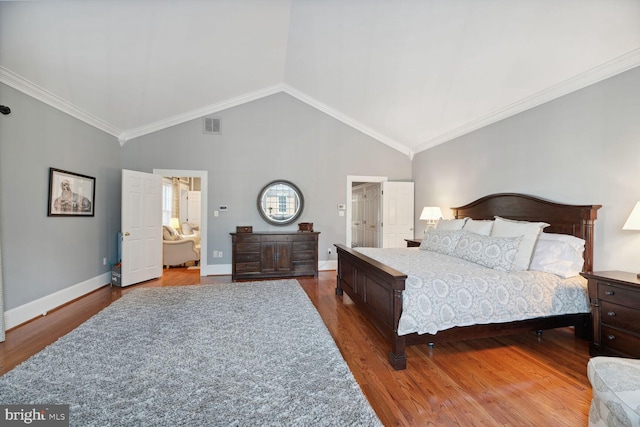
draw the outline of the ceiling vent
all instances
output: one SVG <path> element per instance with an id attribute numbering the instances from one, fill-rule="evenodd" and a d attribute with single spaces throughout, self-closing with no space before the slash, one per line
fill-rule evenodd
<path id="1" fill-rule="evenodd" d="M 203 134 L 221 134 L 221 117 L 208 116 L 203 118 Z"/>

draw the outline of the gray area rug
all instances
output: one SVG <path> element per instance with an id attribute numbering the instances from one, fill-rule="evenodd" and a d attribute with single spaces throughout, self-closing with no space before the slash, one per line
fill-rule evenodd
<path id="1" fill-rule="evenodd" d="M 295 279 L 263 282 L 134 289 L 73 331 L 0 378 L 0 402 L 6 404 L 70 404 L 70 423 L 79 426 L 222 426 L 298 425 L 307 426 L 377 426 L 380 422 L 364 396 L 315 308 Z"/>

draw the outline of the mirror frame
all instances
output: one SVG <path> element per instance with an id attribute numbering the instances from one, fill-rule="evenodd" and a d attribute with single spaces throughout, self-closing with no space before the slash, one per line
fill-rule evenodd
<path id="1" fill-rule="evenodd" d="M 298 187 L 290 181 L 279 179 L 270 182 L 262 188 L 257 197 L 257 209 L 262 218 L 269 224 L 277 226 L 284 226 L 292 223 L 298 219 L 302 213 L 304 208 L 304 198 L 302 193 Z M 262 208 L 262 200 L 266 192 L 275 185 L 286 185 L 292 188 L 292 189 L 297 195 L 299 202 L 299 209 L 291 217 L 283 221 L 277 221 L 270 217 Z"/>

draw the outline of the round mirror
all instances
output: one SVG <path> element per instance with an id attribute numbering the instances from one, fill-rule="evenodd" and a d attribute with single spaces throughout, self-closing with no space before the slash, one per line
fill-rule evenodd
<path id="1" fill-rule="evenodd" d="M 304 205 L 304 199 L 302 193 L 293 183 L 283 180 L 277 180 L 271 182 L 264 187 L 259 194 L 257 200 L 257 205 L 260 215 L 269 223 L 275 225 L 286 225 L 292 223 L 301 215 Z"/>

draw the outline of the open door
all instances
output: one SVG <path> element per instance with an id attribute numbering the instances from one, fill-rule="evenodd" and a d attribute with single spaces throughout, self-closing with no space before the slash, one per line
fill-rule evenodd
<path id="1" fill-rule="evenodd" d="M 129 170 L 122 170 L 122 207 L 121 216 L 122 238 L 122 286 L 127 286 L 162 276 L 162 176 Z"/>
<path id="2" fill-rule="evenodd" d="M 201 191 L 188 191 L 188 203 L 187 207 L 188 217 L 188 222 L 196 226 L 200 227 L 201 205 Z"/>
<path id="3" fill-rule="evenodd" d="M 382 185 L 382 247 L 387 248 L 402 247 L 406 247 L 406 241 L 403 239 L 414 239 L 414 182 L 394 182 L 384 181 Z"/>

